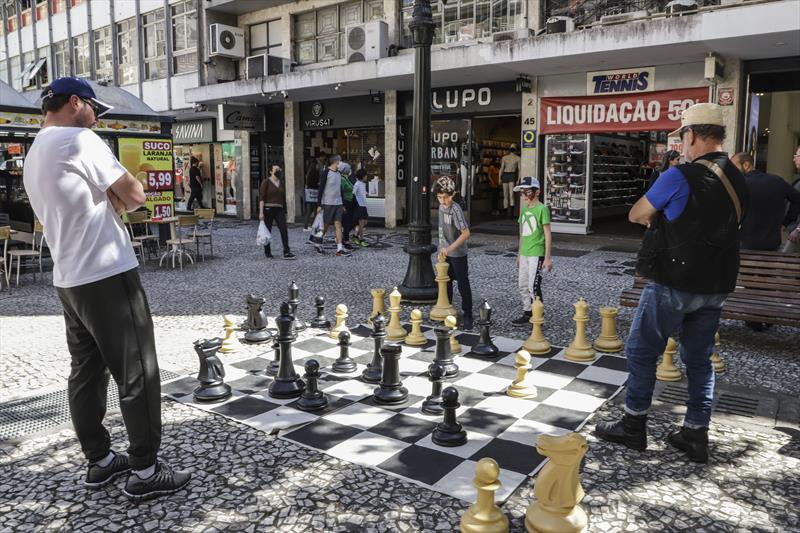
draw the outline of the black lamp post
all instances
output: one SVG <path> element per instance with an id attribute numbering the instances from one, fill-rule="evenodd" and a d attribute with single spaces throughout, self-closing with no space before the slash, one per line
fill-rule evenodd
<path id="1" fill-rule="evenodd" d="M 399 289 L 405 301 L 422 303 L 435 301 L 437 297 L 437 289 L 430 255 L 436 251 L 436 246 L 431 244 L 430 202 L 430 121 L 431 99 L 431 47 L 434 31 L 430 0 L 415 0 L 410 28 L 412 34 L 415 53 L 412 140 L 412 160 L 410 190 L 410 207 L 409 244 L 403 249 L 410 255 L 405 278 Z"/>

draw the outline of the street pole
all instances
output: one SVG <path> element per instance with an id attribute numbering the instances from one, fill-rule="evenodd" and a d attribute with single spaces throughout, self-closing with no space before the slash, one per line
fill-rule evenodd
<path id="1" fill-rule="evenodd" d="M 410 256 L 404 280 L 399 289 L 404 301 L 419 303 L 435 302 L 437 297 L 437 289 L 430 256 L 436 251 L 436 246 L 431 244 L 430 203 L 430 176 L 431 172 L 430 157 L 431 64 L 431 48 L 434 30 L 430 0 L 415 0 L 410 28 L 412 33 L 415 56 L 412 139 L 412 158 L 410 190 L 410 207 L 409 244 L 403 249 Z"/>

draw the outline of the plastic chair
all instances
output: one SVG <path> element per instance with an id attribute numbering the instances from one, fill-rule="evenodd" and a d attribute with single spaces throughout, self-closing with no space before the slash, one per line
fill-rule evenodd
<path id="1" fill-rule="evenodd" d="M 179 216 L 176 225 L 176 238 L 167 240 L 168 246 L 173 246 L 172 263 L 173 269 L 175 262 L 175 256 L 177 252 L 181 271 L 183 267 L 183 255 L 186 254 L 192 264 L 195 264 L 191 254 L 185 250 L 186 245 L 195 244 L 195 255 L 199 254 L 197 240 L 193 237 L 197 232 L 198 216 L 194 215 L 186 215 L 184 216 Z"/>
<path id="2" fill-rule="evenodd" d="M 202 252 L 202 246 L 207 245 L 210 251 L 209 255 L 213 258 L 213 225 L 215 213 L 215 210 L 210 208 L 198 208 L 194 210 L 194 214 L 198 217 L 199 223 L 199 230 L 196 230 L 194 236 L 197 241 L 197 246 L 203 260 L 204 262 L 205 256 Z"/>
<path id="3" fill-rule="evenodd" d="M 42 251 L 44 240 L 43 225 L 37 220 L 35 220 L 33 234 L 30 249 L 19 249 L 8 251 L 9 260 L 9 269 L 13 269 L 14 257 L 17 261 L 16 285 L 18 288 L 21 267 L 23 260 L 29 261 L 34 265 L 38 263 L 39 271 L 43 278 L 42 261 Z M 34 281 L 36 281 L 36 271 L 33 270 Z M 37 235 L 39 235 L 38 246 L 37 243 Z"/>
<path id="4" fill-rule="evenodd" d="M 145 251 L 149 256 L 154 243 L 156 251 L 156 258 L 160 252 L 159 237 L 151 232 L 150 227 L 147 221 L 148 216 L 146 211 L 134 211 L 127 214 L 132 242 L 137 242 L 142 244 L 141 249 Z M 138 226 L 143 228 L 139 235 L 136 235 L 136 229 Z"/>
<path id="5" fill-rule="evenodd" d="M 131 244 L 135 254 L 139 259 L 143 265 L 147 264 L 146 263 L 145 250 L 145 246 L 143 242 L 135 240 L 133 227 L 129 216 L 126 223 L 125 221 L 125 226 L 127 227 L 129 235 L 131 240 Z"/>

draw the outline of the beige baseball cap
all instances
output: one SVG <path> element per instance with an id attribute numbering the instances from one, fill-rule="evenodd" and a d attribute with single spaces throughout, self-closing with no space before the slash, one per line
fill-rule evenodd
<path id="1" fill-rule="evenodd" d="M 691 106 L 684 110 L 681 115 L 681 127 L 669 133 L 669 136 L 678 136 L 681 130 L 689 126 L 696 125 L 716 125 L 724 127 L 723 114 L 720 106 L 713 103 L 699 103 Z"/>

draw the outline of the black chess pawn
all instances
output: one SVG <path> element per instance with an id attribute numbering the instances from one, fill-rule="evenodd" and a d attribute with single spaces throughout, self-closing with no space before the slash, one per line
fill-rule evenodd
<path id="1" fill-rule="evenodd" d="M 300 398 L 297 403 L 297 408 L 306 411 L 315 411 L 323 409 L 328 406 L 328 400 L 324 393 L 319 390 L 318 381 L 320 375 L 319 364 L 316 360 L 310 359 L 304 364 L 305 374 L 306 386 L 302 393 Z"/>
<path id="2" fill-rule="evenodd" d="M 272 339 L 271 333 L 267 330 L 267 317 L 266 312 L 263 308 L 265 302 L 265 298 L 250 294 L 246 298 L 248 308 L 247 327 L 247 331 L 244 337 L 246 342 L 256 344 L 264 343 Z"/>
<path id="3" fill-rule="evenodd" d="M 471 352 L 479 356 L 484 356 L 491 357 L 497 355 L 500 351 L 492 341 L 490 333 L 490 328 L 492 324 L 491 317 L 492 310 L 487 301 L 485 299 L 479 309 L 479 320 L 477 323 L 479 327 L 479 342 L 472 348 Z"/>
<path id="4" fill-rule="evenodd" d="M 436 342 L 434 362 L 439 363 L 445 370 L 444 378 L 452 378 L 458 376 L 459 372 L 459 368 L 453 359 L 450 343 L 451 329 L 443 327 L 436 327 L 434 331 L 436 336 Z"/>
<path id="5" fill-rule="evenodd" d="M 280 345 L 275 337 L 272 347 L 274 354 L 273 360 L 270 363 L 265 373 L 269 376 L 277 376 L 280 366 Z"/>
<path id="6" fill-rule="evenodd" d="M 290 307 L 290 313 L 294 320 L 294 331 L 297 332 L 305 330 L 308 326 L 301 320 L 300 320 L 297 314 L 297 308 L 300 302 L 299 297 L 299 288 L 293 280 L 289 287 L 288 293 L 289 299 L 287 301 Z"/>
<path id="7" fill-rule="evenodd" d="M 325 298 L 321 296 L 317 296 L 315 299 L 316 316 L 311 323 L 311 327 L 319 329 L 330 329 L 332 323 L 324 316 L 325 310 Z"/>
<path id="8" fill-rule="evenodd" d="M 381 354 L 381 349 L 387 334 L 385 329 L 386 325 L 386 319 L 379 313 L 373 320 L 373 330 L 371 334 L 374 344 L 373 358 L 362 373 L 361 379 L 368 383 L 380 383 L 383 371 L 383 364 Z"/>
<path id="9" fill-rule="evenodd" d="M 400 344 L 388 344 L 381 347 L 381 355 L 383 359 L 383 369 L 382 376 L 379 387 L 376 388 L 373 395 L 375 402 L 384 405 L 397 405 L 406 402 L 408 397 L 408 390 L 402 384 L 400 377 L 399 360 L 402 351 Z"/>
<path id="10" fill-rule="evenodd" d="M 213 402 L 223 400 L 231 396 L 231 389 L 229 385 L 224 383 L 225 371 L 222 363 L 217 354 L 222 344 L 222 339 L 218 337 L 210 339 L 202 339 L 195 341 L 194 348 L 199 358 L 200 368 L 197 378 L 201 385 L 192 392 L 196 402 Z"/>
<path id="11" fill-rule="evenodd" d="M 421 409 L 423 413 L 431 415 L 442 415 L 443 411 L 441 394 L 442 394 L 443 381 L 445 370 L 442 365 L 435 361 L 428 366 L 428 379 L 431 383 L 431 393 L 423 402 Z"/>
<path id="12" fill-rule="evenodd" d="M 437 425 L 432 434 L 432 441 L 439 446 L 450 447 L 460 446 L 466 444 L 467 440 L 467 436 L 466 432 L 456 418 L 456 410 L 460 407 L 458 390 L 453 386 L 445 388 L 442 394 L 442 406 L 444 414 L 443 421 Z"/>
<path id="13" fill-rule="evenodd" d="M 278 342 L 280 346 L 280 367 L 277 375 L 269 388 L 269 396 L 280 399 L 286 399 L 295 398 L 301 395 L 305 385 L 294 369 L 292 357 L 292 343 L 295 338 L 293 331 L 293 318 L 290 312 L 290 308 L 288 302 L 283 302 L 280 309 L 281 315 L 276 319 L 278 330 Z"/>
<path id="14" fill-rule="evenodd" d="M 349 350 L 351 343 L 351 334 L 347 331 L 343 331 L 339 333 L 339 341 L 340 353 L 339 358 L 335 360 L 332 366 L 332 371 L 335 373 L 350 373 L 356 370 L 357 365 L 349 355 Z"/>

